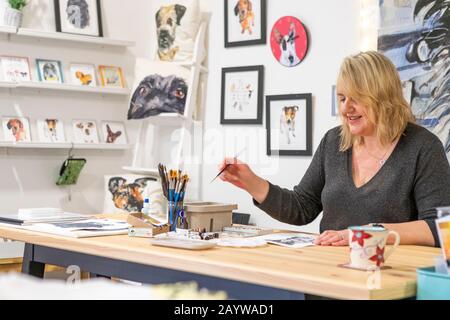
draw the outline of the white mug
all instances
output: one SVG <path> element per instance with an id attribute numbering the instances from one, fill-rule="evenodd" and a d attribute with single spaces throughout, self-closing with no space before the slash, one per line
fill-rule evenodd
<path id="1" fill-rule="evenodd" d="M 369 270 L 381 268 L 389 257 L 400 243 L 400 235 L 396 232 L 385 228 L 381 226 L 359 226 L 348 228 L 349 232 L 350 254 L 350 267 Z M 395 243 L 389 251 L 385 252 L 386 241 L 391 233 L 395 236 Z"/>

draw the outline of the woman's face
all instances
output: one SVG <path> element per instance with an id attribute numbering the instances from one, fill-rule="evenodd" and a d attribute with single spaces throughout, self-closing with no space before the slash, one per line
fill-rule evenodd
<path id="1" fill-rule="evenodd" d="M 359 136 L 369 136 L 373 135 L 374 131 L 373 125 L 370 122 L 367 115 L 367 108 L 350 97 L 338 92 L 339 108 L 343 120 L 343 124 L 347 125 L 352 135 Z"/>

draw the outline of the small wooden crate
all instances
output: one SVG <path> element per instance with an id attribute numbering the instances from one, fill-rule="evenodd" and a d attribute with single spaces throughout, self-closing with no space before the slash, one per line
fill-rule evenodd
<path id="1" fill-rule="evenodd" d="M 232 224 L 232 211 L 239 207 L 235 204 L 226 204 L 210 202 L 195 202 L 193 203 L 186 203 L 184 206 L 189 229 L 206 229 L 206 232 L 221 232 L 224 227 L 230 227 Z"/>

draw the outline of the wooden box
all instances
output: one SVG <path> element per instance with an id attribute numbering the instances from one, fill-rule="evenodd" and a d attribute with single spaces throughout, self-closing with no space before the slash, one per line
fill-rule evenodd
<path id="1" fill-rule="evenodd" d="M 129 228 L 129 236 L 136 237 L 146 237 L 144 238 L 153 237 L 158 234 L 170 232 L 170 228 L 168 224 L 161 225 L 155 220 L 141 213 L 132 213 L 128 215 L 127 221 L 132 227 Z"/>
<path id="2" fill-rule="evenodd" d="M 195 202 L 193 203 L 185 203 L 184 208 L 188 224 L 188 228 L 193 230 L 198 229 L 206 229 L 206 232 L 221 232 L 223 228 L 232 226 L 232 211 L 239 207 L 235 204 L 226 204 L 210 202 Z"/>

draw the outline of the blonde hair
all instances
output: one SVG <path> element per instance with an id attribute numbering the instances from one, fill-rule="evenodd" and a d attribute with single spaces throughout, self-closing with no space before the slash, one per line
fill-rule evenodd
<path id="1" fill-rule="evenodd" d="M 405 99 L 403 95 L 401 81 L 398 73 L 392 62 L 386 56 L 374 51 L 364 52 L 345 58 L 341 66 L 337 82 L 338 93 L 343 93 L 347 98 L 351 98 L 366 107 L 368 120 L 374 127 L 376 131 L 376 135 L 380 143 L 384 146 L 389 144 L 398 139 L 405 129 L 408 123 L 414 123 L 415 119 L 413 115 L 409 104 Z M 351 148 L 355 142 L 360 143 L 364 143 L 363 137 L 359 137 L 352 135 L 348 126 L 344 121 L 345 115 L 341 115 L 342 124 L 341 129 L 341 138 L 340 151 L 345 151 Z"/>

